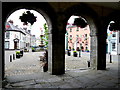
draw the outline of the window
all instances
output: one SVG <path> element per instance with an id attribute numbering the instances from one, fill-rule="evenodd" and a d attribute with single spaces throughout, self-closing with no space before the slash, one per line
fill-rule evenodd
<path id="1" fill-rule="evenodd" d="M 70 28 L 70 32 L 72 32 L 72 28 Z"/>
<path id="2" fill-rule="evenodd" d="M 78 40 L 79 35 L 76 35 L 76 41 L 78 41 Z M 78 42 L 78 43 L 79 43 L 80 42 Z"/>
<path id="3" fill-rule="evenodd" d="M 112 33 L 112 37 L 116 37 L 116 36 L 115 32 L 113 35 Z"/>
<path id="4" fill-rule="evenodd" d="M 87 40 L 87 34 L 85 34 L 85 36 L 84 40 Z"/>
<path id="5" fill-rule="evenodd" d="M 87 37 L 87 34 L 85 34 L 85 37 Z"/>
<path id="6" fill-rule="evenodd" d="M 116 47 L 115 48 L 116 44 L 117 43 L 112 43 L 112 51 L 115 51 Z"/>
<path id="7" fill-rule="evenodd" d="M 69 36 L 72 37 L 72 35 Z"/>
<path id="8" fill-rule="evenodd" d="M 5 41 L 5 49 L 9 49 L 9 41 Z"/>
<path id="9" fill-rule="evenodd" d="M 79 27 L 78 26 L 76 31 L 79 31 Z"/>
<path id="10" fill-rule="evenodd" d="M 70 35 L 70 40 L 72 40 L 72 35 Z"/>
<path id="11" fill-rule="evenodd" d="M 82 46 L 81 42 L 80 45 L 81 46 Z"/>
<path id="12" fill-rule="evenodd" d="M 10 37 L 10 33 L 11 32 L 7 31 L 6 32 L 5 38 L 9 39 Z"/>
<path id="13" fill-rule="evenodd" d="M 80 35 L 76 35 L 77 39 L 79 36 Z"/>

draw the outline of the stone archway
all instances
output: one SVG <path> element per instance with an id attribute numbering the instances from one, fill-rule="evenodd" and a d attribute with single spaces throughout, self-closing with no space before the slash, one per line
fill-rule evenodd
<path id="1" fill-rule="evenodd" d="M 108 26 L 110 24 L 111 21 L 114 21 L 114 22 L 120 22 L 120 10 L 111 12 L 109 15 L 106 16 L 106 19 L 103 21 L 103 28 L 105 30 L 105 39 L 107 39 L 107 35 L 108 33 L 107 33 L 107 28 L 108 28 Z M 117 36 L 116 39 L 117 39 L 117 44 L 116 44 L 116 47 L 117 49 L 116 49 L 116 53 L 117 55 L 116 56 L 118 57 L 118 60 L 119 60 L 120 57 L 120 43 L 119 42 L 120 41 L 120 29 L 117 30 L 118 33 L 117 33 Z M 114 58 L 112 57 L 112 55 L 111 56 L 112 58 L 110 59 L 110 56 L 109 57 L 110 62 L 112 62 L 112 60 L 114 60 Z M 104 45 L 104 47 L 107 47 Z M 105 42 L 107 44 L 106 42 Z M 113 49 L 111 48 L 111 49 Z M 109 53 L 110 54 L 110 53 Z M 106 58 L 107 59 L 107 58 Z M 113 62 L 114 62 L 114 61 Z M 119 61 L 118 61 L 119 62 Z"/>
<path id="2" fill-rule="evenodd" d="M 10 14 L 11 15 L 14 11 L 25 8 L 26 9 L 30 9 L 34 10 L 43 15 L 43 16 L 46 20 L 48 25 L 48 31 L 49 29 L 48 35 L 49 33 L 49 38 L 48 43 L 49 41 L 48 45 L 49 49 L 48 50 L 48 60 L 51 61 L 53 55 L 52 54 L 52 22 L 50 18 L 51 17 L 50 13 L 52 13 L 48 10 L 48 12 L 46 13 L 47 10 L 43 10 L 45 9 L 50 9 L 52 8 L 48 8 L 50 6 L 48 5 L 47 8 L 45 8 L 36 6 L 36 3 L 27 3 L 27 4 L 26 6 L 24 2 L 24 4 L 22 3 L 16 3 L 16 5 L 11 7 L 12 6 L 8 3 L 3 4 L 6 5 L 4 6 L 9 5 L 7 7 L 2 10 L 4 10 L 3 13 L 4 14 L 3 19 L 3 37 L 4 35 L 5 26 L 4 26 L 6 21 Z M 5 65 L 5 61 L 4 58 L 5 60 L 4 55 L 4 38 L 3 41 L 3 57 L 2 61 L 3 59 L 2 63 L 3 67 L 2 65 L 2 79 L 4 79 L 5 68 L 4 63 Z M 52 62 L 49 64 L 49 69 L 50 67 L 50 65 Z M 44 3 L 45 5 L 47 4 L 45 3 Z M 8 9 L 8 11 L 4 11 L 7 10 Z"/>
<path id="3" fill-rule="evenodd" d="M 89 7 L 83 4 L 79 5 L 77 5 L 72 7 L 65 11 L 66 20 L 65 18 L 66 22 L 67 21 L 69 17 L 73 15 L 80 16 L 84 18 L 85 18 L 88 23 L 90 27 L 90 31 L 91 43 L 90 58 L 91 68 L 93 69 L 97 69 L 97 66 L 98 62 L 97 64 L 98 58 L 98 39 L 97 32 L 98 34 L 98 29 L 97 25 L 98 21 L 94 19 L 98 18 L 97 14 L 95 13 L 97 12 L 95 12 Z"/>

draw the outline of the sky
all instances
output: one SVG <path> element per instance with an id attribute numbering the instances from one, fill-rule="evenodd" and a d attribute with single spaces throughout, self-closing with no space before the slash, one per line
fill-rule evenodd
<path id="1" fill-rule="evenodd" d="M 29 11 L 32 13 L 34 13 L 34 16 L 37 16 L 37 20 L 31 27 L 31 24 L 28 24 L 27 28 L 31 30 L 31 34 L 34 35 L 36 35 L 36 37 L 39 37 L 41 33 L 40 28 L 44 29 L 43 28 L 44 23 L 46 23 L 46 21 L 42 15 L 36 11 L 32 10 Z M 13 13 L 8 17 L 7 21 L 12 20 L 13 20 L 14 24 L 15 25 L 19 25 L 17 26 L 22 28 L 27 26 L 23 26 L 23 22 L 21 22 L 21 19 L 20 21 L 19 16 L 22 16 L 22 13 L 26 12 L 26 9 L 21 9 L 19 10 L 18 10 Z"/>
<path id="2" fill-rule="evenodd" d="M 71 16 L 68 21 L 68 23 L 73 24 L 74 23 L 74 19 L 77 18 L 79 18 L 79 16 Z"/>
<path id="3" fill-rule="evenodd" d="M 43 29 L 41 30 L 44 30 L 43 26 L 45 22 L 46 24 L 46 21 L 42 15 L 36 11 L 35 10 L 31 10 L 29 11 L 35 15 L 33 16 L 37 16 L 37 20 L 31 27 L 31 24 L 28 24 L 27 28 L 30 30 L 31 30 L 31 34 L 34 35 L 36 35 L 36 37 L 39 37 L 41 33 L 40 27 L 41 28 Z M 19 20 L 20 15 L 21 17 L 23 13 L 27 11 L 26 9 L 21 9 L 19 10 L 18 10 L 14 12 L 8 17 L 7 21 L 12 20 L 13 20 L 14 23 L 12 23 L 16 26 L 17 24 L 19 28 L 20 28 L 27 27 L 23 25 L 23 21 L 22 23 L 20 19 Z M 72 24 L 74 22 L 74 18 L 78 18 L 78 16 L 71 16 L 68 21 L 68 23 Z"/>
<path id="4" fill-rule="evenodd" d="M 73 25 L 75 18 L 79 18 L 81 17 L 77 16 L 72 15 L 69 19 L 67 23 L 69 24 L 66 26 L 66 28 Z"/>

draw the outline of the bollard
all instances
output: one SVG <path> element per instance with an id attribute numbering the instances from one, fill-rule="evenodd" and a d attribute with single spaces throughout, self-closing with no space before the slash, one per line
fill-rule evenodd
<path id="1" fill-rule="evenodd" d="M 68 56 L 71 56 L 70 50 L 66 51 L 68 52 Z"/>
<path id="2" fill-rule="evenodd" d="M 12 55 L 10 55 L 10 62 L 12 62 Z"/>
<path id="3" fill-rule="evenodd" d="M 13 54 L 13 60 L 15 60 L 15 54 Z"/>
<path id="4" fill-rule="evenodd" d="M 21 56 L 23 56 L 23 50 L 20 51 Z"/>
<path id="5" fill-rule="evenodd" d="M 88 62 L 88 67 L 90 67 L 90 61 L 86 61 Z"/>
<path id="6" fill-rule="evenodd" d="M 110 63 L 112 63 L 112 55 L 110 53 Z"/>

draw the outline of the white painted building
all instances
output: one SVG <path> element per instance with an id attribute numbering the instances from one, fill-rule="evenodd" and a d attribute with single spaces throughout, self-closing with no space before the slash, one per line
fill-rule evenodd
<path id="1" fill-rule="evenodd" d="M 36 39 L 35 35 L 31 35 L 31 46 L 36 46 Z"/>
<path id="2" fill-rule="evenodd" d="M 41 40 L 40 37 L 36 37 L 36 46 L 39 46 L 41 44 Z"/>
<path id="3" fill-rule="evenodd" d="M 112 55 L 116 55 L 120 54 L 120 31 L 115 30 L 117 31 L 111 31 L 110 32 L 109 27 L 108 25 L 107 34 L 107 38 L 106 43 L 107 41 L 107 53 L 108 53 Z"/>
<path id="4" fill-rule="evenodd" d="M 32 45 L 34 44 L 37 42 L 35 42 L 36 40 L 35 39 L 37 38 L 34 38 L 34 42 L 33 42 L 32 43 L 31 45 L 31 42 L 32 41 L 33 41 L 33 34 L 32 36 L 30 31 L 30 30 L 19 28 L 18 27 L 13 25 L 13 22 L 8 22 L 6 23 L 5 38 L 5 49 L 12 49 L 13 50 L 18 49 L 22 49 L 27 48 L 28 50 L 31 46 Z"/>
<path id="5" fill-rule="evenodd" d="M 13 23 L 7 22 L 6 24 L 5 37 L 5 49 L 20 49 L 24 48 L 23 38 L 24 38 L 26 34 L 16 26 L 13 25 Z"/>

